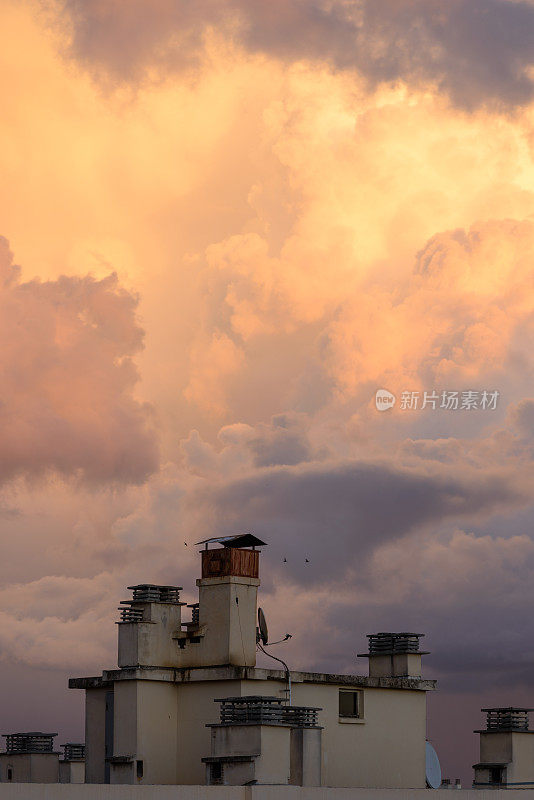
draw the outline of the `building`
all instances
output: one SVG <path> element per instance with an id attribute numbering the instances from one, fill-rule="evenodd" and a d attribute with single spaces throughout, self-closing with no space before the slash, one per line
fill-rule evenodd
<path id="1" fill-rule="evenodd" d="M 418 633 L 380 633 L 369 637 L 369 676 L 340 675 L 257 668 L 257 598 L 261 541 L 247 534 L 202 542 L 198 603 L 192 605 L 190 621 L 182 621 L 181 587 L 143 584 L 131 587 L 132 597 L 123 602 L 118 627 L 118 669 L 104 670 L 101 676 L 70 679 L 69 687 L 86 691 L 86 783 L 183 784 L 269 782 L 340 787 L 425 787 L 426 692 L 435 688 L 435 682 L 422 679 Z"/>
<path id="2" fill-rule="evenodd" d="M 6 740 L 6 751 L 0 754 L 0 782 L 27 783 L 56 783 L 59 779 L 59 752 L 54 750 L 54 745 L 53 741 L 57 733 L 28 732 L 22 733 L 3 734 Z"/>
<path id="3" fill-rule="evenodd" d="M 482 709 L 486 714 L 486 729 L 474 731 L 480 735 L 480 762 L 473 766 L 475 773 L 473 788 L 512 788 L 521 789 L 534 787 L 534 731 L 529 729 L 529 712 L 533 710 L 529 708 L 508 707 Z"/>

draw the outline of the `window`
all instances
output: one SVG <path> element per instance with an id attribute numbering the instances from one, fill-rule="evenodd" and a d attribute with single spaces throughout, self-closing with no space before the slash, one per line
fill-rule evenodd
<path id="1" fill-rule="evenodd" d="M 136 763 L 136 771 L 137 779 L 140 780 L 143 778 L 144 768 L 143 761 L 141 760 L 137 760 Z"/>
<path id="2" fill-rule="evenodd" d="M 363 693 L 360 691 L 352 691 L 341 689 L 339 692 L 339 717 L 348 718 L 363 719 Z"/>

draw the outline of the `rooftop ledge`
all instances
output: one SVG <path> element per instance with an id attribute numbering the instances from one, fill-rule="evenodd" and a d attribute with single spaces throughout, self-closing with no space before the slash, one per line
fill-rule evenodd
<path id="1" fill-rule="evenodd" d="M 174 683 L 185 683 L 228 680 L 279 680 L 283 682 L 287 680 L 285 671 L 279 670 L 224 665 L 206 667 L 188 668 L 144 667 L 140 666 L 104 671 L 101 676 L 72 678 L 69 681 L 69 688 L 77 689 L 110 688 L 115 681 L 128 680 L 150 680 Z M 434 690 L 438 681 L 406 677 L 375 677 L 291 671 L 292 683 L 332 684 L 358 687 L 428 691 Z"/>

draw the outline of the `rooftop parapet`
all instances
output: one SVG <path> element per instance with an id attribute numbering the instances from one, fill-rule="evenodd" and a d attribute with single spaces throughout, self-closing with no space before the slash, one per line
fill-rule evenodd
<path id="1" fill-rule="evenodd" d="M 59 734 L 55 733 L 28 732 L 24 733 L 2 734 L 6 741 L 6 752 L 9 754 L 24 753 L 53 753 L 53 739 Z"/>

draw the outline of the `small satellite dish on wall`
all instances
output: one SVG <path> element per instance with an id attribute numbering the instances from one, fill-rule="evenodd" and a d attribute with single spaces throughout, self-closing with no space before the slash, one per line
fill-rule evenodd
<path id="1" fill-rule="evenodd" d="M 266 621 L 265 616 L 263 611 L 260 606 L 258 609 L 258 617 L 259 637 L 263 645 L 268 645 L 268 630 Z"/>
<path id="2" fill-rule="evenodd" d="M 437 754 L 433 746 L 427 740 L 426 745 L 426 779 L 427 787 L 433 789 L 439 789 L 441 785 L 442 779 L 441 768 Z"/>

